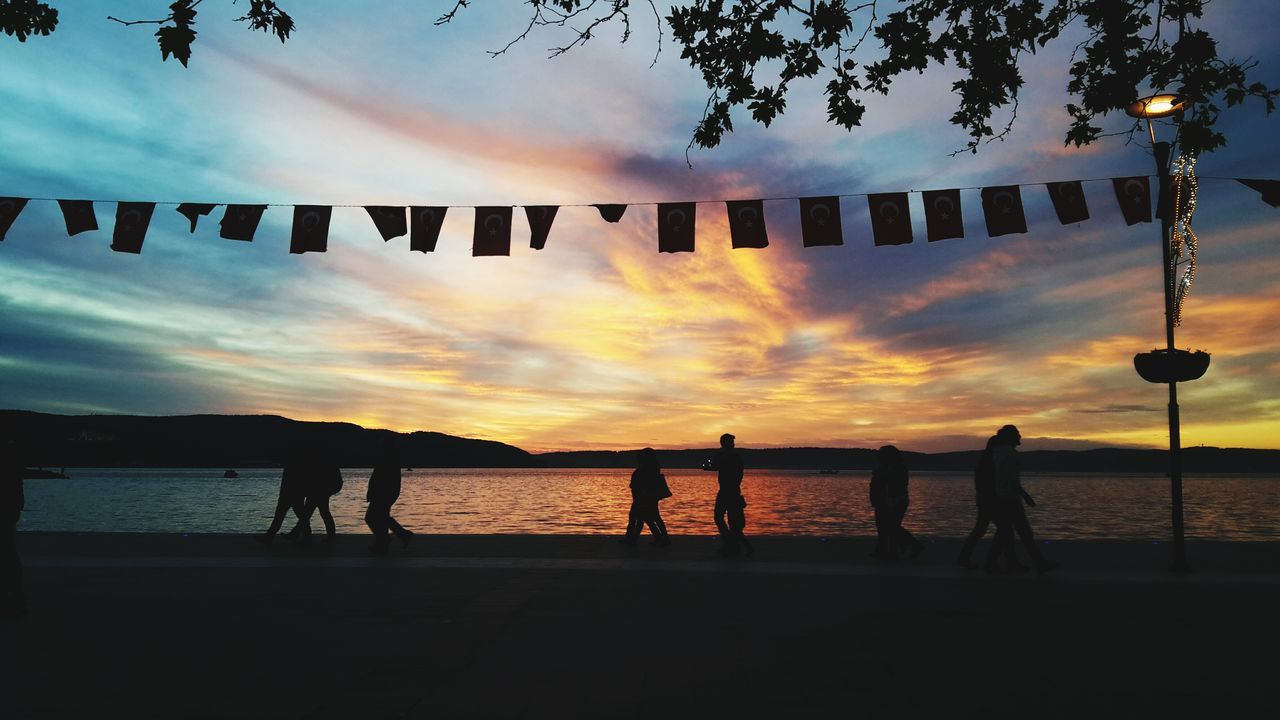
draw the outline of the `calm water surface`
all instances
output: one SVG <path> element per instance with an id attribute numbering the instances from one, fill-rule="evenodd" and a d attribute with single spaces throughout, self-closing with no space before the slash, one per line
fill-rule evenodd
<path id="1" fill-rule="evenodd" d="M 26 480 L 27 505 L 20 530 L 120 532 L 260 532 L 268 524 L 278 491 L 280 469 L 242 470 L 240 479 L 224 480 L 216 469 L 70 469 L 70 480 Z M 407 472 L 394 514 L 405 526 L 420 532 L 451 534 L 525 533 L 621 534 L 629 505 L 629 469 L 432 469 Z M 1044 538 L 1167 538 L 1170 533 L 1168 480 L 1162 476 L 1054 475 L 1028 475 L 1023 482 L 1040 504 L 1029 512 L 1034 527 Z M 744 481 L 749 533 L 830 536 L 875 534 L 867 494 L 869 474 L 816 475 L 809 471 L 750 471 Z M 1189 537 L 1238 540 L 1280 540 L 1280 476 L 1222 476 L 1185 479 L 1187 533 Z M 927 536 L 956 537 L 968 532 L 975 514 L 970 473 L 913 473 L 911 481 L 911 507 L 905 524 Z M 665 473 L 675 496 L 661 503 L 662 513 L 673 534 L 714 535 L 711 513 L 716 486 L 715 474 L 696 470 L 670 470 Z M 345 469 L 345 489 L 331 503 L 340 532 L 367 532 L 362 520 L 368 469 Z"/>

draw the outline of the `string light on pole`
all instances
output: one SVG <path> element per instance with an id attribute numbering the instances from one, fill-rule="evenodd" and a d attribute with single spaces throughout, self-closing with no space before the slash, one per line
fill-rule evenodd
<path id="1" fill-rule="evenodd" d="M 1174 288 L 1173 321 L 1176 326 L 1181 324 L 1183 302 L 1194 280 L 1197 266 L 1198 239 L 1191 226 L 1191 221 L 1197 206 L 1198 185 L 1195 171 L 1196 157 L 1179 156 L 1175 164 L 1175 173 L 1173 178 L 1174 196 L 1173 214 L 1174 222 L 1171 235 L 1171 279 L 1177 272 L 1177 268 L 1185 254 L 1187 266 Z"/>

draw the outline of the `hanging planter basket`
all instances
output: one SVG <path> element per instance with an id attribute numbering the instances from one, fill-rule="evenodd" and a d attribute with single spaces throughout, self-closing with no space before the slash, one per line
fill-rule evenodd
<path id="1" fill-rule="evenodd" d="M 1135 355 L 1134 364 L 1139 375 L 1148 382 L 1164 384 L 1178 382 L 1185 382 L 1198 379 L 1204 375 L 1210 363 L 1210 355 L 1203 351 L 1198 351 L 1159 349 Z"/>

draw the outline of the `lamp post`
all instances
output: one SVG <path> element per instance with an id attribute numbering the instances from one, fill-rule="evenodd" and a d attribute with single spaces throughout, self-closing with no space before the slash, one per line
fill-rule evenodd
<path id="1" fill-rule="evenodd" d="M 1172 147 L 1171 142 L 1156 142 L 1152 120 L 1173 115 L 1181 111 L 1183 106 L 1178 96 L 1163 94 L 1137 100 L 1125 109 L 1132 118 L 1146 119 L 1156 165 L 1159 187 L 1158 214 L 1160 218 L 1163 267 L 1165 318 L 1167 349 L 1161 356 L 1169 365 L 1164 371 L 1148 374 L 1139 361 L 1141 355 L 1134 360 L 1144 378 L 1154 382 L 1167 382 L 1169 399 L 1168 406 L 1171 493 L 1172 497 L 1172 523 L 1174 539 L 1174 561 L 1171 569 L 1176 572 L 1190 572 L 1185 553 L 1179 407 L 1177 401 L 1177 382 L 1199 376 L 1178 375 L 1171 366 L 1178 358 L 1175 346 L 1174 297 L 1171 241 L 1172 213 L 1167 195 Z M 1200 353 L 1206 360 L 1200 374 L 1207 368 L 1207 355 Z M 1145 354 L 1153 357 L 1158 353 Z"/>

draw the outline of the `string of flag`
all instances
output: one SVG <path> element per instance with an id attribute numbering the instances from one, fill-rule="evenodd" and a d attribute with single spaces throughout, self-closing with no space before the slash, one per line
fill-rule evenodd
<path id="1" fill-rule="evenodd" d="M 763 207 L 765 201 L 789 200 L 798 202 L 803 247 L 839 246 L 844 244 L 840 198 L 866 197 L 875 246 L 901 245 L 914 242 L 909 196 L 914 191 L 804 197 L 592 205 L 606 223 L 618 223 L 631 205 L 656 205 L 658 251 L 662 253 L 694 252 L 698 204 L 724 203 L 733 248 L 763 248 L 770 245 Z M 289 253 L 326 252 L 333 207 L 363 207 L 384 242 L 408 235 L 410 251 L 434 253 L 447 212 L 462 206 L 322 205 L 294 205 Z M 981 209 L 989 238 L 1028 232 L 1022 197 L 1023 184 L 921 191 L 928 242 L 965 237 L 961 189 L 980 189 Z M 201 218 L 210 215 L 220 204 L 117 201 L 111 250 L 126 253 L 140 254 L 156 205 L 176 205 L 176 211 L 188 219 L 193 235 Z M 510 256 L 515 206 L 474 206 L 473 256 Z M 0 242 L 30 200 L 57 200 L 69 237 L 99 229 L 93 200 L 42 198 L 0 197 Z M 1100 178 L 1111 182 L 1117 204 L 1127 225 L 1153 221 L 1150 176 Z M 1045 186 L 1060 224 L 1076 224 L 1091 218 L 1082 185 L 1092 179 L 1033 184 Z M 226 204 L 219 226 L 220 238 L 251 243 L 269 204 Z M 585 205 L 528 205 L 522 206 L 529 228 L 531 249 L 544 249 L 559 208 Z M 1256 191 L 1269 206 L 1280 207 L 1280 179 L 1202 178 L 1234 180 Z"/>

